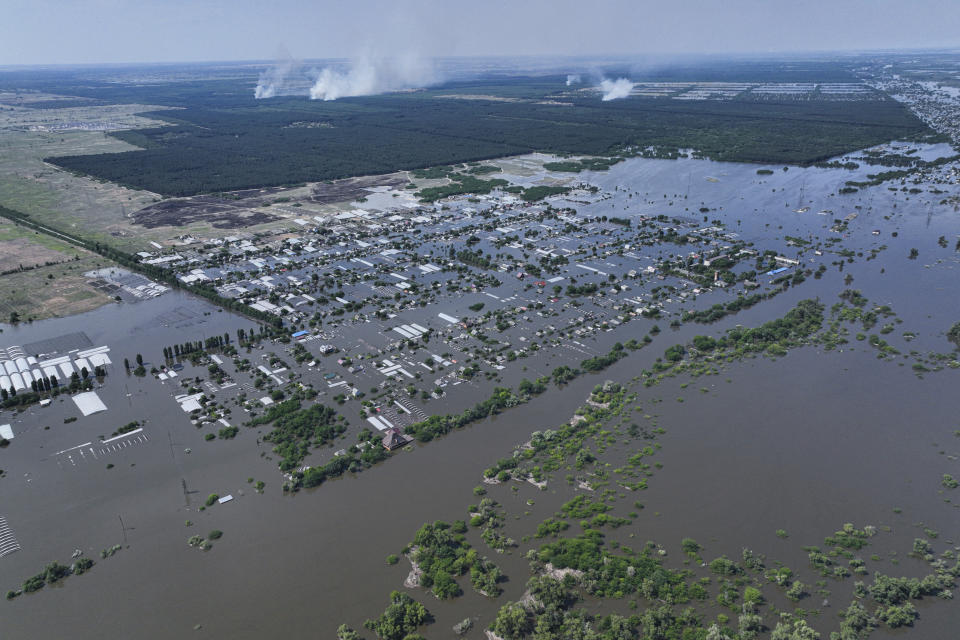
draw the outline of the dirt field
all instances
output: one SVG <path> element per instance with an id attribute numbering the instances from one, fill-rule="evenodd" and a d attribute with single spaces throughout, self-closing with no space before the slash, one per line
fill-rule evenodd
<path id="1" fill-rule="evenodd" d="M 51 237 L 13 224 L 0 218 L 0 274 L 13 270 L 41 266 L 47 263 L 60 263 L 70 261 L 81 255 L 90 255 L 72 246 Z"/>
<path id="2" fill-rule="evenodd" d="M 108 135 L 109 130 L 162 126 L 161 122 L 141 117 L 136 114 L 161 108 L 148 105 L 75 106 L 56 109 L 30 109 L 20 106 L 18 94 L 0 95 L 7 106 L 0 115 L 0 204 L 27 214 L 41 222 L 105 242 L 129 252 L 154 250 L 151 241 L 167 246 L 177 243 L 182 236 L 219 237 L 232 228 L 256 233 L 299 229 L 292 221 L 297 218 L 324 217 L 340 213 L 348 202 L 363 201 L 373 187 L 401 188 L 412 181 L 422 188 L 436 181 L 414 179 L 406 172 L 310 184 L 293 188 L 250 189 L 231 193 L 167 199 L 146 191 L 138 191 L 76 175 L 43 162 L 44 157 L 130 151 L 137 148 Z M 69 103 L 69 96 L 44 95 L 27 97 L 48 100 L 63 99 Z M 19 265 L 23 249 L 17 245 L 17 261 L 5 260 L 4 264 Z"/>
<path id="3" fill-rule="evenodd" d="M 14 106 L 0 111 L 0 204 L 57 227 L 106 241 L 126 251 L 151 250 L 150 240 L 166 245 L 181 235 L 221 235 L 213 232 L 215 228 L 233 228 L 231 215 L 222 215 L 208 220 L 201 216 L 191 216 L 180 221 L 158 220 L 148 225 L 138 224 L 133 213 L 162 201 L 158 195 L 144 191 L 138 191 L 72 174 L 42 162 L 49 156 L 133 151 L 137 148 L 111 137 L 106 130 L 60 129 L 64 127 L 104 127 L 111 129 L 160 126 L 164 123 L 135 115 L 140 112 L 161 109 L 147 105 L 112 105 L 35 110 Z M 259 213 L 235 218 L 239 227 L 271 228 L 282 219 Z M 58 96 L 44 96 L 49 100 Z"/>
<path id="4" fill-rule="evenodd" d="M 189 198 L 165 200 L 141 209 L 133 214 L 134 223 L 149 229 L 164 227 L 182 227 L 197 223 L 205 223 L 215 228 L 222 229 L 244 228 L 274 222 L 282 219 L 261 210 L 254 210 L 262 205 L 263 198 L 232 200 L 211 196 L 197 196 Z"/>
<path id="5" fill-rule="evenodd" d="M 113 299 L 91 287 L 83 272 L 107 263 L 104 258 L 53 238 L 0 219 L 0 274 L 0 322 L 6 322 L 15 310 L 23 320 L 69 315 L 93 309 L 109 302 Z M 44 266 L 48 262 L 55 264 Z"/>
<path id="6" fill-rule="evenodd" d="M 354 200 L 367 195 L 367 189 L 372 187 L 385 186 L 397 188 L 404 186 L 409 180 L 404 173 L 378 176 L 367 176 L 335 181 L 328 183 L 318 183 L 313 186 L 310 201 L 319 204 L 329 204 Z"/>

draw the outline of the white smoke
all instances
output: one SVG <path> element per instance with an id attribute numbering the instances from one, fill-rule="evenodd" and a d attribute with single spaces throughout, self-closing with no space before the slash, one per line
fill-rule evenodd
<path id="1" fill-rule="evenodd" d="M 605 78 L 600 81 L 599 89 L 603 94 L 602 101 L 607 101 L 625 98 L 629 96 L 635 84 L 626 78 L 618 78 L 616 81 Z"/>
<path id="2" fill-rule="evenodd" d="M 374 95 L 387 92 L 426 87 L 438 83 L 440 79 L 433 62 L 413 53 L 395 58 L 377 58 L 366 55 L 353 60 L 346 71 L 327 67 L 321 70 L 309 93 L 311 99 L 334 100 L 342 97 Z"/>
<path id="3" fill-rule="evenodd" d="M 571 86 L 575 84 L 581 84 L 582 79 L 580 74 L 569 74 L 566 78 L 566 86 Z"/>
<path id="4" fill-rule="evenodd" d="M 281 49 L 278 60 L 274 66 L 261 73 L 255 91 L 255 99 L 265 99 L 286 93 L 290 82 L 293 77 L 302 75 L 301 63 L 293 59 L 285 49 Z"/>

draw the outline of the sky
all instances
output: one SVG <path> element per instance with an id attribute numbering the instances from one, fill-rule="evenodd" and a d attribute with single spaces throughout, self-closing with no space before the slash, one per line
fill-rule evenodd
<path id="1" fill-rule="evenodd" d="M 412 52 L 424 56 L 527 55 L 625 55 L 795 52 L 919 48 L 960 48 L 960 0 L 306 0 L 3 0 L 0 24 L 0 65 L 269 60 L 284 50 L 299 59 L 352 57 L 365 53 L 384 57 Z"/>

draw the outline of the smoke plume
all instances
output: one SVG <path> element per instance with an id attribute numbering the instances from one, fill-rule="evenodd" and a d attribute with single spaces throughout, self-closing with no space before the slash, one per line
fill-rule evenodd
<path id="1" fill-rule="evenodd" d="M 603 94 L 602 101 L 607 101 L 624 98 L 628 97 L 635 84 L 626 78 L 619 78 L 616 80 L 611 80 L 605 78 L 601 80 L 599 88 Z"/>
<path id="2" fill-rule="evenodd" d="M 571 86 L 575 84 L 580 84 L 582 80 L 580 74 L 569 74 L 566 78 L 566 86 Z"/>
<path id="3" fill-rule="evenodd" d="M 309 92 L 310 98 L 328 101 L 343 97 L 374 95 L 387 92 L 426 87 L 438 83 L 440 79 L 433 62 L 414 54 L 410 54 L 394 58 L 376 58 L 369 56 L 362 56 L 352 61 L 348 69 L 341 71 L 328 66 L 321 70 Z"/>
<path id="4" fill-rule="evenodd" d="M 285 49 L 281 49 L 278 59 L 274 66 L 261 73 L 255 91 L 255 99 L 265 99 L 285 94 L 291 93 L 291 84 L 302 85 L 302 78 L 303 74 L 302 63 L 293 59 Z M 296 82 L 299 78 L 300 82 Z"/>

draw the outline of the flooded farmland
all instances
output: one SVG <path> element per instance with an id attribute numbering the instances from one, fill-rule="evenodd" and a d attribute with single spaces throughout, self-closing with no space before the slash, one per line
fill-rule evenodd
<path id="1" fill-rule="evenodd" d="M 703 546 L 703 558 L 739 558 L 744 547 L 790 567 L 810 586 L 808 622 L 826 635 L 838 628 L 838 613 L 850 603 L 854 580 L 829 580 L 821 587 L 804 551 L 849 523 L 879 529 L 867 550 L 869 573 L 922 576 L 924 561 L 909 556 L 914 540 L 935 529 L 937 554 L 957 546 L 960 518 L 941 477 L 958 473 L 956 374 L 948 365 L 953 348 L 944 334 L 960 317 L 956 283 L 958 215 L 947 201 L 959 188 L 930 177 L 917 194 L 901 190 L 899 181 L 839 195 L 846 182 L 865 179 L 872 169 L 774 168 L 765 176 L 756 167 L 695 160 L 629 159 L 604 172 L 579 173 L 575 180 L 599 187 L 597 197 L 550 200 L 554 208 L 573 207 L 578 218 L 670 216 L 690 219 L 690 230 L 717 222 L 746 246 L 798 259 L 800 269 L 825 270 L 782 289 L 761 284 L 777 294 L 708 325 L 682 319 L 684 313 L 735 299 L 722 287 L 679 298 L 682 277 L 666 273 L 600 299 L 551 302 L 510 275 L 421 307 L 394 309 L 397 316 L 323 322 L 324 337 L 302 344 L 319 364 L 293 363 L 290 345 L 266 339 L 239 353 L 283 381 L 258 388 L 252 375 L 223 357 L 227 379 L 215 383 L 205 361 L 173 369 L 162 356 L 165 346 L 249 330 L 252 322 L 175 291 L 69 318 L 3 328 L 3 345 L 26 345 L 82 331 L 93 345 L 109 345 L 113 364 L 95 389 L 108 411 L 81 418 L 66 394 L 17 414 L 3 411 L 16 436 L 0 454 L 0 510 L 22 549 L 0 559 L 0 574 L 11 590 L 52 560 L 67 562 L 76 549 L 98 562 L 90 572 L 6 602 L 0 618 L 4 637 L 270 637 L 280 633 L 333 637 L 341 622 L 360 629 L 403 584 L 410 563 L 387 566 L 385 558 L 404 549 L 424 521 L 467 519 L 485 470 L 531 438 L 531 433 L 565 424 L 600 382 L 616 380 L 637 396 L 633 420 L 663 427 L 645 490 L 621 490 L 612 512 L 631 521 L 607 532 L 609 539 L 639 547 L 648 540 L 663 546 L 665 565 L 709 575 L 699 564 L 685 565 L 680 540 L 692 536 Z M 354 399 L 333 401 L 345 389 L 385 388 L 393 384 L 372 360 L 414 361 L 390 345 L 395 325 L 435 328 L 428 351 L 465 364 L 474 352 L 472 333 L 436 319 L 438 311 L 460 318 L 478 301 L 499 309 L 555 305 L 556 317 L 531 316 L 497 334 L 515 346 L 534 339 L 535 332 L 596 310 L 598 321 L 615 319 L 624 299 L 668 284 L 676 287 L 658 313 L 560 338 L 531 357 L 503 361 L 484 378 L 449 377 L 439 398 L 425 398 L 439 374 L 401 380 L 394 389 L 416 384 L 416 395 L 392 395 L 420 416 L 459 412 L 487 398 L 494 383 L 508 388 L 607 352 L 617 343 L 650 336 L 652 341 L 597 373 L 585 373 L 493 416 L 314 488 L 286 492 L 272 444 L 262 441 L 270 426 L 242 426 L 257 411 L 239 396 L 259 397 L 293 382 L 311 387 L 349 423 L 344 437 L 314 451 L 305 462 L 316 465 L 353 443 L 367 424 Z M 819 299 L 829 311 L 847 288 L 892 311 L 873 330 L 849 323 L 847 341 L 829 348 L 820 343 L 788 349 L 789 353 L 716 362 L 710 375 L 679 374 L 647 387 L 642 383 L 671 346 L 780 318 L 804 299 Z M 514 480 L 484 487 L 507 513 L 504 529 L 518 544 L 498 554 L 471 528 L 466 538 L 506 574 L 503 596 L 488 599 L 471 590 L 451 601 L 438 601 L 424 588 L 407 589 L 436 619 L 422 630 L 429 637 L 449 637 L 451 626 L 469 616 L 478 622 L 464 637 L 479 638 L 504 602 L 520 600 L 530 573 L 526 552 L 544 541 L 527 537 L 583 489 L 563 478 L 587 472 L 563 469 L 555 472 L 544 490 Z M 231 410 L 222 420 L 241 428 L 236 437 L 205 438 L 221 427 L 205 423 L 179 405 L 185 378 L 202 378 L 191 385 Z M 581 255 L 578 264 L 617 275 L 655 264 L 691 247 L 672 244 L 651 245 L 635 257 Z M 958 617 L 955 603 L 928 596 L 918 603 L 917 637 L 952 638 Z M 640 445 L 620 435 L 598 458 L 615 468 Z M 129 374 L 122 363 L 137 356 L 177 378 Z M 208 552 L 187 546 L 188 537 L 223 531 Z M 778 611 L 795 606 L 772 587 L 764 593 Z M 854 335 L 879 332 L 896 355 Z M 564 231 L 577 251 L 599 237 Z M 479 232 L 477 245 L 491 255 L 503 249 Z M 345 355 L 366 366 L 350 373 L 335 361 Z M 134 437 L 112 434 L 134 420 L 143 426 Z M 342 351 L 325 357 L 312 350 L 328 341 Z M 925 146 L 924 157 L 942 157 L 948 149 Z M 438 256 L 447 242 L 437 235 L 429 248 Z M 206 507 L 210 493 L 234 499 Z M 122 549 L 101 560 L 100 551 L 114 545 Z M 614 603 L 627 614 L 630 597 Z M 871 637 L 895 636 L 881 627 Z M 248 478 L 265 482 L 262 494 Z"/>

